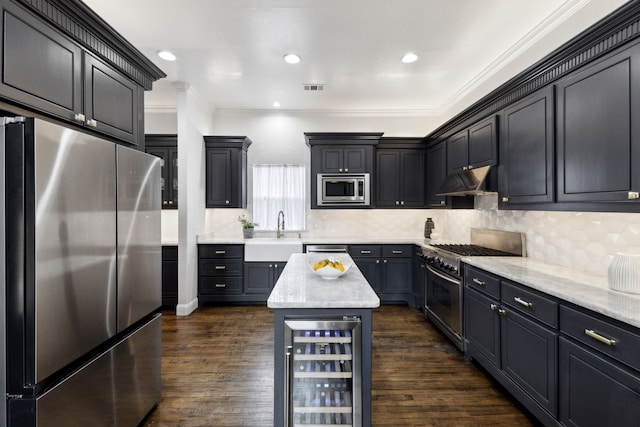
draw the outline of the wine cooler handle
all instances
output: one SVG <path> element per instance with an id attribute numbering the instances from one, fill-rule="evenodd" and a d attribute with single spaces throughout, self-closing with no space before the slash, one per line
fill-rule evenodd
<path id="1" fill-rule="evenodd" d="M 292 346 L 287 346 L 287 350 L 285 354 L 285 388 L 284 411 L 284 427 L 288 427 L 293 426 L 292 419 L 292 415 L 290 411 L 290 402 L 292 398 L 291 393 L 291 383 L 293 375 L 292 368 L 291 360 L 292 356 L 293 348 Z"/>

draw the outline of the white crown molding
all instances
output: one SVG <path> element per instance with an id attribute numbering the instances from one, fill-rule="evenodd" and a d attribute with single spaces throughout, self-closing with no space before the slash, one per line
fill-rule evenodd
<path id="1" fill-rule="evenodd" d="M 431 117 L 440 115 L 439 110 L 429 109 L 405 109 L 383 110 L 298 110 L 276 109 L 226 109 L 218 108 L 215 113 L 254 114 L 291 115 L 305 116 L 303 115 L 323 116 L 330 117 L 334 116 L 349 117 Z"/>
<path id="2" fill-rule="evenodd" d="M 469 95 L 483 83 L 502 69 L 519 57 L 535 44 L 552 31 L 588 4 L 592 0 L 568 0 L 561 4 L 557 9 L 525 35 L 462 87 L 448 98 L 437 110 L 442 113 L 451 109 Z"/>
<path id="3" fill-rule="evenodd" d="M 147 113 L 177 113 L 177 105 L 145 105 L 144 110 Z"/>

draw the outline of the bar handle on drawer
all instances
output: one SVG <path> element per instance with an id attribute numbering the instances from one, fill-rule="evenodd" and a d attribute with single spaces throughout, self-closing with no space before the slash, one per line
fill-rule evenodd
<path id="1" fill-rule="evenodd" d="M 369 250 L 361 250 L 361 252 L 360 250 L 361 254 L 371 254 L 371 251 Z"/>
<path id="2" fill-rule="evenodd" d="M 217 250 L 216 249 L 215 254 L 220 255 L 226 254 L 226 250 Z"/>
<path id="3" fill-rule="evenodd" d="M 225 270 L 226 268 L 226 266 L 222 265 L 223 266 L 217 265 L 215 266 L 215 270 Z"/>
<path id="4" fill-rule="evenodd" d="M 612 346 L 616 345 L 616 340 L 608 338 L 605 337 L 597 333 L 593 330 L 589 329 L 585 329 L 584 333 L 588 336 L 595 339 L 596 340 L 607 345 Z"/>
<path id="5" fill-rule="evenodd" d="M 524 300 L 519 297 L 515 296 L 517 297 L 514 297 L 514 301 L 515 301 L 520 304 L 526 307 L 530 307 L 529 308 L 533 306 L 533 303 L 529 302 Z"/>
<path id="6" fill-rule="evenodd" d="M 476 278 L 473 278 L 472 281 L 476 284 L 480 286 L 484 286 L 485 284 L 486 283 Z"/>
<path id="7" fill-rule="evenodd" d="M 401 254 L 404 252 L 400 250 L 393 250 L 392 253 L 395 254 Z"/>
<path id="8" fill-rule="evenodd" d="M 217 283 L 216 285 L 215 283 L 215 288 L 225 288 L 226 286 L 226 284 L 221 283 Z"/>

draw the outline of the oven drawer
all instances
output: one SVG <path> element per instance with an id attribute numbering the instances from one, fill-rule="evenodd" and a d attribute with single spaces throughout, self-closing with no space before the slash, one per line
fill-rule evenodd
<path id="1" fill-rule="evenodd" d="M 465 285 L 469 287 L 477 290 L 494 297 L 499 300 L 500 296 L 500 279 L 498 277 L 486 272 L 467 265 L 465 268 L 465 276 L 464 274 Z"/>
<path id="2" fill-rule="evenodd" d="M 564 306 L 560 306 L 560 320 L 561 332 L 576 340 L 636 369 L 640 369 L 640 335 L 617 326 L 612 323 Z"/>
<path id="3" fill-rule="evenodd" d="M 502 302 L 507 305 L 544 323 L 554 328 L 558 328 L 558 306 L 557 302 L 531 291 L 522 289 L 522 287 L 502 280 L 501 285 Z"/>

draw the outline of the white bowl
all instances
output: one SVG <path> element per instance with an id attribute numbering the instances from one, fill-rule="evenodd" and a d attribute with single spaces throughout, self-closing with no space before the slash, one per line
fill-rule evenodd
<path id="1" fill-rule="evenodd" d="M 354 263 L 347 257 L 342 257 L 333 254 L 329 256 L 327 254 L 315 253 L 314 255 L 307 258 L 307 262 L 310 269 L 313 273 L 324 279 L 331 280 L 336 279 L 345 274 Z M 344 268 L 344 272 L 329 265 L 323 267 L 316 270 L 312 267 L 319 261 L 325 259 L 333 262 L 337 261 L 341 262 Z"/>

